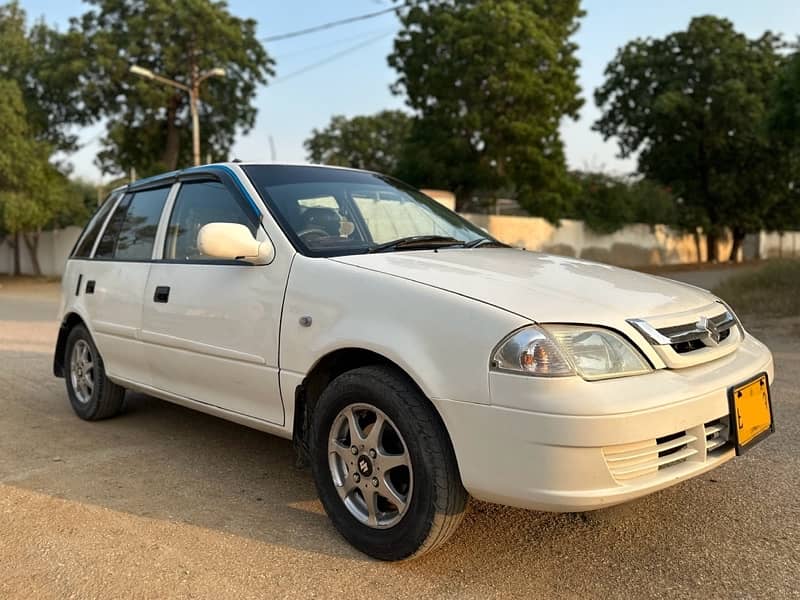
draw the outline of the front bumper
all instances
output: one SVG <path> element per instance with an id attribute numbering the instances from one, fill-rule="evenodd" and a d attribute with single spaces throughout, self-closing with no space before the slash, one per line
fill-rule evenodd
<path id="1" fill-rule="evenodd" d="M 530 509 L 563 512 L 594 510 L 635 499 L 708 471 L 731 459 L 736 451 L 726 442 L 728 419 L 728 388 L 764 371 L 773 381 L 773 362 L 769 349 L 749 335 L 732 355 L 699 366 L 680 370 L 661 370 L 641 376 L 589 383 L 575 378 L 549 380 L 495 373 L 491 373 L 492 406 L 439 399 L 433 399 L 451 436 L 465 488 L 477 499 Z M 561 401 L 562 413 L 552 411 Z"/>

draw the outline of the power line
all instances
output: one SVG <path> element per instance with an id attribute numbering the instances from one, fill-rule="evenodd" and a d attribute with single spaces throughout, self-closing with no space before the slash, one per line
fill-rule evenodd
<path id="1" fill-rule="evenodd" d="M 396 11 L 398 7 L 393 7 L 387 9 L 331 22 L 305 29 L 267 37 L 261 40 L 265 42 L 271 42 L 284 40 L 325 30 L 339 26 L 351 23 L 369 19 L 385 14 Z"/>
<path id="2" fill-rule="evenodd" d="M 393 32 L 386 32 L 355 45 L 347 48 L 324 59 L 311 64 L 278 78 L 271 83 L 269 87 L 295 77 L 339 59 L 376 42 L 390 35 Z"/>
<path id="3" fill-rule="evenodd" d="M 362 38 L 380 33 L 391 32 L 393 29 L 380 28 L 382 29 L 373 29 L 361 32 L 355 35 L 349 35 L 344 38 L 339 38 L 335 40 L 312 46 L 307 46 L 291 52 L 278 54 L 272 58 L 279 63 L 287 59 L 290 59 L 300 55 L 312 53 L 319 50 L 331 48 L 335 46 L 341 46 L 348 42 L 352 42 L 356 39 Z"/>

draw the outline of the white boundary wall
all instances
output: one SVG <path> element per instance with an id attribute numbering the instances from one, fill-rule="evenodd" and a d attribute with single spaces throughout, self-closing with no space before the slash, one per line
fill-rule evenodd
<path id="1" fill-rule="evenodd" d="M 582 221 L 562 219 L 559 228 L 541 218 L 516 216 L 465 214 L 464 217 L 487 231 L 496 238 L 511 245 L 532 250 L 575 257 L 623 266 L 637 266 L 702 262 L 706 257 L 705 237 L 679 233 L 663 225 L 651 226 L 643 224 L 632 224 L 608 235 L 593 233 Z M 719 242 L 719 257 L 727 259 L 731 245 L 728 239 Z"/>
<path id="2" fill-rule="evenodd" d="M 577 257 L 624 266 L 639 266 L 698 262 L 698 246 L 695 236 L 676 233 L 666 226 L 630 225 L 612 234 L 601 235 L 591 232 L 582 221 L 562 220 L 560 227 L 556 227 L 541 218 L 497 215 L 464 214 L 466 218 L 507 244 L 532 250 Z M 64 229 L 42 232 L 39 244 L 39 261 L 44 276 L 60 276 L 63 272 L 67 258 L 82 229 L 73 226 Z M 743 253 L 745 258 L 800 258 L 800 232 L 772 233 L 762 232 L 746 239 Z M 6 241 L 0 244 L 0 274 L 10 274 L 13 270 L 13 250 Z M 27 249 L 23 244 L 20 253 L 23 274 L 32 274 L 32 269 Z M 730 247 L 730 240 L 720 242 L 720 257 L 726 260 Z M 705 260 L 705 238 L 700 236 L 700 260 Z"/>
<path id="3" fill-rule="evenodd" d="M 39 242 L 38 255 L 41 270 L 44 276 L 59 276 L 63 274 L 67 258 L 82 230 L 80 227 L 71 226 L 64 229 L 42 232 Z M 9 274 L 13 272 L 13 247 L 6 241 L 0 244 L 0 274 Z M 33 274 L 29 253 L 24 243 L 20 238 L 21 247 L 20 252 L 21 269 L 23 274 Z"/>
<path id="4" fill-rule="evenodd" d="M 758 234 L 759 240 L 759 257 L 764 259 L 769 258 L 800 258 L 800 232 L 796 231 L 780 233 L 772 232 L 762 232 Z"/>

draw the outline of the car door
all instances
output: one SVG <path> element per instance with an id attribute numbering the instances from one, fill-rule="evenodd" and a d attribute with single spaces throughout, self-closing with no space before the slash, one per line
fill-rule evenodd
<path id="1" fill-rule="evenodd" d="M 280 317 L 289 264 L 287 260 L 276 260 L 268 265 L 256 266 L 240 261 L 217 260 L 202 254 L 197 245 L 197 235 L 201 227 L 214 221 L 245 224 L 258 239 L 267 239 L 253 202 L 247 200 L 231 180 L 206 180 L 182 181 L 167 219 L 161 258 L 152 264 L 146 286 L 141 337 L 148 345 L 148 362 L 154 387 L 172 394 L 277 424 L 284 424 L 284 411 L 279 391 L 278 348 Z"/>
<path id="2" fill-rule="evenodd" d="M 80 284 L 75 287 L 80 295 L 93 337 L 102 357 L 107 374 L 113 379 L 130 381 L 147 384 L 149 380 L 149 367 L 145 359 L 145 353 L 138 336 L 141 327 L 142 301 L 153 252 L 157 228 L 170 190 L 169 186 L 127 193 L 119 201 L 110 216 L 89 260 L 80 260 L 76 270 Z"/>

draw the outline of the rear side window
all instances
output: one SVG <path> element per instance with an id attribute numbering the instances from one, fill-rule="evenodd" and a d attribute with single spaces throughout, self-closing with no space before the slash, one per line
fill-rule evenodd
<path id="1" fill-rule="evenodd" d="M 125 218 L 132 195 L 127 193 L 117 206 L 109 221 L 102 235 L 94 255 L 95 258 L 109 259 L 113 258 L 116 241 Z"/>
<path id="2" fill-rule="evenodd" d="M 109 213 L 120 196 L 120 192 L 110 195 L 97 209 L 87 224 L 77 242 L 72 254 L 72 258 L 88 258 L 90 255 L 99 232 Z"/>
<path id="3" fill-rule="evenodd" d="M 147 260 L 151 257 L 160 216 L 169 193 L 169 186 L 126 195 L 115 210 L 105 230 L 95 253 L 96 258 L 124 260 Z"/>
<path id="4" fill-rule="evenodd" d="M 250 210 L 244 206 L 242 201 L 220 182 L 212 181 L 186 183 L 182 184 L 174 205 L 167 230 L 164 252 L 164 259 L 173 260 L 217 260 L 201 253 L 197 245 L 197 234 L 204 225 L 214 222 L 235 223 L 246 225 L 255 236 L 258 225 Z"/>
<path id="5" fill-rule="evenodd" d="M 157 230 L 163 208 L 169 193 L 169 187 L 137 192 L 133 197 L 129 205 L 125 219 L 118 236 L 113 258 L 121 260 L 147 260 L 151 258 Z"/>

